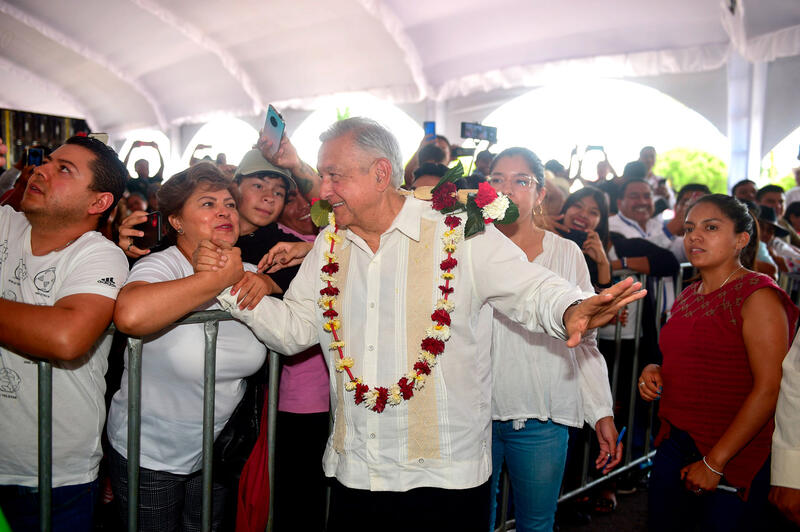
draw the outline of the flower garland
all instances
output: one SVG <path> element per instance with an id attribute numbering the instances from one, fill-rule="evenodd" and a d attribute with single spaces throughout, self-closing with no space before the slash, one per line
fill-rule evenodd
<path id="1" fill-rule="evenodd" d="M 424 385 L 426 377 L 431 374 L 445 348 L 445 343 L 450 337 L 451 314 L 455 308 L 450 298 L 454 290 L 450 283 L 456 279 L 453 272 L 457 264 L 457 259 L 453 257 L 458 243 L 463 237 L 463 230 L 459 216 L 446 216 L 444 221 L 448 229 L 442 235 L 443 249 L 447 256 L 440 264 L 441 278 L 445 283 L 438 286 L 441 294 L 431 315 L 432 325 L 427 328 L 425 336 L 421 341 L 419 353 L 411 371 L 402 376 L 397 382 L 388 387 L 367 385 L 360 377 L 355 377 L 352 371 L 354 360 L 344 355 L 345 342 L 341 340 L 337 332 L 341 325 L 338 312 L 334 308 L 339 291 L 334 275 L 339 269 L 335 252 L 336 245 L 342 241 L 332 211 L 329 215 L 329 225 L 334 230 L 326 230 L 325 237 L 330 246 L 329 251 L 325 252 L 326 263 L 321 267 L 321 280 L 327 285 L 320 290 L 319 306 L 324 309 L 323 316 L 328 320 L 323 324 L 324 329 L 332 335 L 334 341 L 329 344 L 329 349 L 338 353 L 338 358 L 335 362 L 336 372 L 346 373 L 349 380 L 345 385 L 346 390 L 354 393 L 354 402 L 378 413 L 383 412 L 387 404 L 395 406 L 412 398 L 415 390 L 420 390 Z"/>

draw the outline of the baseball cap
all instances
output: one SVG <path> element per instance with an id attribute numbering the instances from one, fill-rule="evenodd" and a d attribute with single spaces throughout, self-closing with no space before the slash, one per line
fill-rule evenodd
<path id="1" fill-rule="evenodd" d="M 282 178 L 289 192 L 297 190 L 297 185 L 289 171 L 273 164 L 264 158 L 260 150 L 254 149 L 245 153 L 234 175 L 234 180 L 240 182 L 243 177 L 278 177 Z"/>

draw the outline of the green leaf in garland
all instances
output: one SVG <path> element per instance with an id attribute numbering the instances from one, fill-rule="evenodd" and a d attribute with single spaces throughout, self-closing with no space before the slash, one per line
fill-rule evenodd
<path id="1" fill-rule="evenodd" d="M 329 214 L 333 209 L 327 200 L 318 200 L 311 206 L 310 215 L 313 223 L 318 227 L 324 227 L 328 225 L 329 221 Z"/>
<path id="2" fill-rule="evenodd" d="M 514 222 L 518 219 L 519 215 L 519 210 L 517 206 L 514 202 L 509 199 L 509 205 L 505 213 L 504 217 L 500 220 L 496 220 L 495 223 L 500 224 L 510 224 Z"/>
<path id="3" fill-rule="evenodd" d="M 464 237 L 465 239 L 485 231 L 485 222 L 481 210 L 477 205 L 473 196 L 471 195 L 468 200 L 466 205 L 467 219 L 464 230 Z"/>
<path id="4" fill-rule="evenodd" d="M 432 190 L 432 192 L 435 191 L 442 185 L 449 182 L 454 183 L 463 177 L 464 172 L 463 166 L 460 161 L 453 167 L 448 169 L 447 171 L 437 184 Z"/>

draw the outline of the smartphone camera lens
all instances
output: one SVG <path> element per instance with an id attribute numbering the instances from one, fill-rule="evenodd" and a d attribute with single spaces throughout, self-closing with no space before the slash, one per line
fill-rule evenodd
<path id="1" fill-rule="evenodd" d="M 270 122 L 273 127 L 277 127 L 278 124 L 276 118 L 273 116 L 270 117 Z"/>

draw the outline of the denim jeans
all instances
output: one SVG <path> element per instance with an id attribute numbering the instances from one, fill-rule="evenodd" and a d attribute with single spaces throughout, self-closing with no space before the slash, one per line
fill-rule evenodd
<path id="1" fill-rule="evenodd" d="M 490 530 L 494 529 L 500 473 L 504 461 L 507 466 L 512 487 L 517 531 L 522 532 L 537 531 L 552 532 L 558 497 L 563 477 L 567 453 L 568 427 L 548 421 L 544 422 L 534 419 L 528 419 L 521 430 L 513 430 L 513 421 L 493 421 L 492 434 L 492 460 Z"/>
<path id="2" fill-rule="evenodd" d="M 93 518 L 98 492 L 98 480 L 89 483 L 53 488 L 52 493 L 52 532 L 90 532 L 93 528 Z M 16 531 L 39 530 L 39 503 L 38 488 L 19 486 L 0 486 L 0 505 L 12 530 Z"/>
<path id="3" fill-rule="evenodd" d="M 689 434 L 673 427 L 668 438 L 662 441 L 654 458 L 649 487 L 649 531 L 693 530 L 697 527 L 705 531 L 746 531 L 762 529 L 764 513 L 766 509 L 769 486 L 770 460 L 766 461 L 752 482 L 748 500 L 744 501 L 735 493 L 719 490 L 696 495 L 685 488 L 680 476 L 680 469 L 703 458 Z"/>

